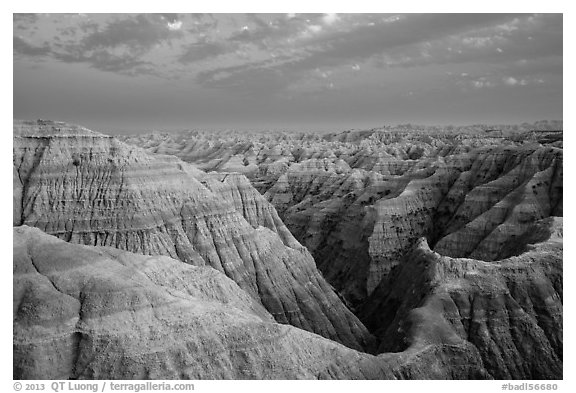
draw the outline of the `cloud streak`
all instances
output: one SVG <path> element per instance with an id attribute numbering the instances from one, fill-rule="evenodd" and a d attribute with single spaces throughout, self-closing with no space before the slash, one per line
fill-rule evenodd
<path id="1" fill-rule="evenodd" d="M 334 122 L 371 118 L 379 119 L 385 115 L 421 113 L 433 118 L 437 112 L 455 108 L 454 116 L 474 114 L 481 106 L 494 113 L 510 108 L 509 113 L 561 113 L 563 69 L 563 18 L 560 14 L 14 14 L 13 47 L 15 74 L 21 77 L 15 91 L 24 83 L 30 91 L 51 83 L 51 72 L 62 72 L 65 83 L 74 77 L 110 83 L 113 91 L 120 82 L 147 92 L 133 97 L 135 103 L 148 102 L 140 113 L 150 114 L 167 102 L 181 102 L 183 119 L 191 113 L 191 105 L 204 110 L 195 114 L 198 119 L 221 107 L 217 116 L 261 117 L 317 120 L 324 116 Z M 20 93 L 21 105 L 30 105 L 36 95 Z M 79 92 L 74 93 L 68 105 L 75 105 Z M 161 103 L 153 102 L 157 93 L 165 98 Z M 91 91 L 100 89 L 100 84 L 93 84 Z M 61 87 L 54 89 L 60 95 Z"/>
<path id="2" fill-rule="evenodd" d="M 85 63 L 99 70 L 133 75 L 140 74 L 160 74 L 154 71 L 155 63 L 144 58 L 155 47 L 182 37 L 181 24 L 177 19 L 177 14 L 154 14 L 152 15 L 138 15 L 116 18 L 101 24 L 85 21 L 80 19 L 76 25 L 62 27 L 54 37 L 51 45 L 46 43 L 42 46 L 36 46 L 17 36 L 14 37 L 14 52 L 20 55 L 40 57 L 44 56 L 66 63 Z"/>
<path id="3" fill-rule="evenodd" d="M 13 49 L 15 54 L 33 57 L 44 56 L 52 52 L 48 45 L 40 46 L 42 47 L 32 45 L 22 38 L 20 37 L 13 37 Z"/>
<path id="4" fill-rule="evenodd" d="M 370 63 L 378 67 L 414 67 L 432 64 L 462 63 L 477 61 L 497 63 L 501 64 L 523 58 L 562 56 L 562 15 L 460 14 L 389 15 L 365 14 L 250 15 L 229 17 L 205 15 L 145 14 L 106 18 L 97 22 L 89 18 L 77 18 L 76 23 L 60 28 L 51 43 L 35 44 L 17 34 L 14 39 L 14 52 L 23 56 L 39 57 L 47 56 L 63 62 L 86 63 L 97 69 L 114 72 L 122 72 L 154 69 L 156 75 L 170 74 L 170 59 L 173 65 L 203 62 L 205 66 L 197 71 L 196 80 L 206 86 L 222 85 L 222 74 L 226 74 L 233 86 L 253 78 L 246 77 L 258 70 L 268 74 L 273 69 L 279 78 L 287 73 L 292 79 L 305 78 L 311 70 L 318 68 L 354 67 L 357 72 L 364 63 Z M 15 21 L 35 24 L 39 18 L 35 15 L 16 14 Z M 16 32 L 21 31 L 21 24 L 15 23 Z M 168 51 L 160 54 L 159 48 L 168 47 Z M 211 75 L 218 78 L 219 83 L 210 80 Z M 227 61 L 216 61 L 224 55 Z"/>
<path id="5" fill-rule="evenodd" d="M 468 15 L 411 15 L 404 17 L 369 18 L 362 23 L 358 23 L 347 30 L 309 36 L 299 45 L 289 61 L 272 63 L 267 60 L 245 67 L 237 67 L 232 71 L 227 67 L 211 70 L 201 75 L 201 81 L 209 86 L 211 82 L 207 75 L 220 75 L 220 71 L 230 72 L 228 78 L 242 80 L 244 71 L 252 73 L 258 68 L 264 70 L 275 69 L 281 74 L 289 73 L 293 79 L 301 77 L 311 70 L 324 67 L 329 68 L 369 61 L 381 67 L 414 67 L 429 64 L 463 63 L 475 61 L 502 63 L 519 59 L 526 56 L 535 57 L 562 56 L 562 21 L 561 17 L 493 14 Z M 234 38 L 262 45 L 268 27 L 254 32 L 244 32 Z M 273 51 L 281 37 L 290 40 L 289 31 L 284 29 L 285 35 L 273 36 L 274 41 L 269 40 L 266 49 Z M 529 39 L 531 29 L 541 29 L 543 25 L 549 27 L 535 38 Z M 488 34 L 488 36 L 477 36 L 477 34 Z M 329 24 L 334 23 L 334 17 Z"/>

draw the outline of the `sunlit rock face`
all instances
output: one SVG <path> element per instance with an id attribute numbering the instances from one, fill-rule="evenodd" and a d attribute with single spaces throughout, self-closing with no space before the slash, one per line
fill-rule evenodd
<path id="1" fill-rule="evenodd" d="M 493 261 L 514 255 L 520 240 L 537 220 L 552 216 L 562 217 L 563 152 L 561 140 L 551 143 L 528 136 L 493 137 L 484 133 L 481 127 L 471 127 L 456 134 L 439 130 L 432 132 L 383 129 L 318 135 L 301 133 L 275 133 L 244 136 L 238 133 L 205 133 L 197 131 L 177 134 L 145 135 L 123 138 L 128 142 L 144 147 L 150 152 L 169 152 L 208 170 L 242 172 L 275 208 L 288 229 L 300 243 L 309 249 L 323 275 L 352 306 L 359 306 L 402 259 L 419 237 L 426 237 L 432 249 L 443 255 Z"/>
<path id="2" fill-rule="evenodd" d="M 154 156 L 112 138 L 83 128 L 50 121 L 14 122 L 14 224 L 33 226 L 68 242 L 96 246 L 109 246 L 146 255 L 165 255 L 196 266 L 209 266 L 225 274 L 265 307 L 279 323 L 287 323 L 319 334 L 357 349 L 370 349 L 374 339 L 362 324 L 345 306 L 319 272 L 310 253 L 288 232 L 272 206 L 254 190 L 247 181 L 236 176 L 219 179 L 204 173 L 172 156 Z"/>

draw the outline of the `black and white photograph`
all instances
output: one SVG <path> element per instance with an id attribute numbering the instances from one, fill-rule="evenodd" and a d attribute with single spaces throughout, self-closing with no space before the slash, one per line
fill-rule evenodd
<path id="1" fill-rule="evenodd" d="M 13 77 L 12 380 L 13 391 L 98 391 L 139 390 L 211 391 L 203 380 L 501 380 L 486 390 L 559 390 L 570 371 L 563 368 L 563 33 L 564 13 L 444 12 L 341 12 L 289 13 L 13 12 Z M 384 381 L 369 388 L 383 392 Z"/>

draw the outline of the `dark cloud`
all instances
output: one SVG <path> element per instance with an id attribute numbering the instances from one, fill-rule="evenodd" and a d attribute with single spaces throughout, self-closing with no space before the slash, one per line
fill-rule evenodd
<path id="1" fill-rule="evenodd" d="M 74 26 L 69 26 L 59 29 L 60 34 L 65 37 L 76 37 L 76 36 L 78 33 L 78 28 Z"/>
<path id="2" fill-rule="evenodd" d="M 285 40 L 296 35 L 308 26 L 312 24 L 320 23 L 323 14 L 300 14 L 288 19 L 284 14 L 266 21 L 257 15 L 247 15 L 247 23 L 252 26 L 231 35 L 227 40 L 249 44 L 253 44 L 265 50 L 271 50 L 286 45 Z"/>
<path id="3" fill-rule="evenodd" d="M 296 54 L 284 61 L 265 61 L 249 64 L 244 67 L 221 67 L 198 74 L 198 81 L 206 86 L 223 85 L 227 83 L 231 86 L 238 85 L 237 81 L 251 80 L 255 70 L 267 71 L 274 68 L 278 75 L 289 75 L 288 80 L 295 80 L 312 70 L 324 67 L 336 67 L 350 63 L 370 60 L 382 67 L 410 67 L 434 64 L 481 62 L 502 64 L 526 57 L 562 56 L 562 17 L 557 15 L 536 16 L 521 14 L 438 14 L 415 15 L 411 14 L 397 19 L 390 16 L 370 15 L 361 23 L 349 29 L 324 32 L 323 28 L 302 43 Z M 245 30 L 233 36 L 233 40 L 264 43 L 268 40 L 292 34 L 294 30 L 281 23 L 282 28 L 272 34 L 274 28 L 267 24 L 253 31 Z M 473 43 L 474 34 L 479 32 L 497 37 L 483 48 L 465 44 L 465 39 Z M 534 38 L 529 34 L 534 30 Z"/>
<path id="4" fill-rule="evenodd" d="M 15 36 L 13 39 L 13 50 L 15 54 L 24 55 L 33 57 L 42 56 L 48 55 L 51 51 L 50 47 L 47 45 L 40 47 L 32 45 L 27 42 L 23 39 Z"/>
<path id="5" fill-rule="evenodd" d="M 64 83 L 69 93 L 64 109 L 76 105 L 87 113 L 94 113 L 93 108 L 110 103 L 109 94 L 125 93 L 122 101 L 131 102 L 135 115 L 157 113 L 159 95 L 166 111 L 175 108 L 174 103 L 184 103 L 175 110 L 183 123 L 202 118 L 209 124 L 214 116 L 222 116 L 230 125 L 241 119 L 257 122 L 267 118 L 273 123 L 282 116 L 288 125 L 295 118 L 323 122 L 327 118 L 335 124 L 378 120 L 387 115 L 412 121 L 413 114 L 430 119 L 453 116 L 460 119 L 496 115 L 504 118 L 562 113 L 563 21 L 561 14 L 337 14 L 54 14 L 14 14 L 14 33 L 15 96 L 21 113 L 36 101 L 36 108 L 27 112 L 44 112 L 46 98 L 62 94 Z M 99 105 L 82 105 L 78 97 L 87 92 Z M 137 76 L 143 74 L 156 76 L 135 81 L 123 75 Z M 111 119 L 115 116 L 118 105 L 113 105 Z M 43 87 L 42 101 L 37 93 Z"/>
<path id="6" fill-rule="evenodd" d="M 229 37 L 229 41 L 244 43 L 249 43 L 254 44 L 264 49 L 271 49 L 272 44 L 278 40 L 283 39 L 296 33 L 301 27 L 295 23 L 290 23 L 286 20 L 280 19 L 273 22 L 273 24 L 266 23 L 256 17 L 249 19 L 256 24 L 256 27 L 248 29 L 244 29 L 239 32 L 234 34 Z"/>
<path id="7" fill-rule="evenodd" d="M 94 33 L 98 31 L 99 26 L 97 23 L 89 21 L 85 22 L 83 21 L 78 24 L 78 28 L 84 33 Z"/>
<path id="8" fill-rule="evenodd" d="M 200 61 L 220 55 L 224 54 L 229 52 L 231 46 L 223 43 L 217 42 L 208 42 L 205 40 L 200 40 L 202 41 L 192 44 L 190 44 L 178 58 L 178 62 L 185 64 L 194 63 L 192 62 Z"/>
<path id="9" fill-rule="evenodd" d="M 307 69 L 324 66 L 333 66 L 339 64 L 344 60 L 359 60 L 368 58 L 407 46 L 440 39 L 488 25 L 493 25 L 511 20 L 515 15 L 499 14 L 435 14 L 415 15 L 411 14 L 398 21 L 392 22 L 381 21 L 373 25 L 362 25 L 352 31 L 337 32 L 326 37 L 322 36 L 312 40 L 309 44 L 310 48 L 310 55 L 295 65 L 300 68 Z"/>
<path id="10" fill-rule="evenodd" d="M 171 30 L 162 16 L 158 14 L 141 14 L 133 17 L 117 20 L 108 23 L 104 29 L 96 31 L 84 37 L 79 44 L 79 48 L 85 51 L 106 48 L 115 48 L 121 46 L 127 47 L 129 51 L 143 53 L 151 49 L 154 45 L 169 41 L 175 38 L 181 37 L 182 33 L 177 30 Z"/>
<path id="11" fill-rule="evenodd" d="M 53 56 L 60 61 L 68 63 L 88 63 L 93 67 L 100 70 L 133 75 L 145 73 L 146 74 L 151 74 L 154 66 L 148 62 L 140 60 L 137 56 L 132 56 L 127 53 L 115 54 L 105 50 L 97 50 L 89 53 L 53 53 Z"/>
<path id="12" fill-rule="evenodd" d="M 190 19 L 192 27 L 187 29 L 188 32 L 193 34 L 202 33 L 207 33 L 218 28 L 219 22 L 214 14 L 186 14 L 182 19 Z"/>
<path id="13" fill-rule="evenodd" d="M 76 25 L 62 27 L 58 30 L 61 37 L 66 39 L 65 43 L 54 38 L 54 47 L 58 49 L 51 50 L 50 46 L 36 47 L 17 37 L 14 38 L 14 53 L 31 56 L 44 56 L 49 55 L 59 61 L 66 63 L 85 63 L 96 69 L 132 75 L 144 73 L 148 74 L 153 73 L 158 74 L 154 69 L 154 65 L 143 57 L 154 47 L 182 36 L 182 32 L 177 29 L 170 28 L 169 24 L 177 21 L 177 14 L 141 14 L 112 20 L 102 26 L 94 21 L 80 19 Z"/>
<path id="14" fill-rule="evenodd" d="M 562 37 L 562 15 L 540 15 L 538 16 L 525 16 L 514 18 L 511 23 L 489 28 L 482 28 L 469 33 L 452 36 L 446 39 L 433 40 L 422 43 L 395 48 L 387 52 L 378 63 L 383 67 L 392 66 L 410 67 L 437 64 L 477 62 L 499 64 L 505 64 L 520 60 L 524 62 L 553 57 L 563 58 Z M 519 64 L 510 64 L 516 66 Z"/>
<path id="15" fill-rule="evenodd" d="M 199 85 L 213 89 L 220 89 L 248 95 L 255 94 L 274 94 L 281 90 L 294 81 L 291 76 L 273 67 L 265 68 L 260 63 L 222 68 L 216 70 L 200 72 L 197 76 L 196 81 Z M 230 77 L 233 75 L 237 77 Z"/>
<path id="16" fill-rule="evenodd" d="M 37 21 L 39 17 L 35 14 L 29 13 L 16 13 L 14 14 L 13 15 L 13 22 L 15 26 L 22 30 L 27 30 L 27 29 L 35 27 L 34 25 Z"/>
<path id="17" fill-rule="evenodd" d="M 521 76 L 538 75 L 556 75 L 562 78 L 563 72 L 563 56 L 550 56 L 545 58 L 523 59 L 514 62 L 509 68 L 513 68 L 517 75 Z"/>
<path id="18" fill-rule="evenodd" d="M 255 78 L 249 77 L 261 72 L 264 74 L 277 76 L 281 74 L 279 71 L 275 71 L 272 75 L 269 71 L 273 68 L 280 62 L 290 61 L 291 57 L 284 57 L 271 60 L 267 60 L 259 62 L 253 62 L 244 64 L 225 67 L 220 67 L 199 72 L 196 77 L 196 81 L 199 85 L 212 88 L 221 88 L 225 87 L 236 88 L 240 87 L 249 88 L 250 82 Z M 279 86 L 275 82 L 273 86 Z"/>
<path id="19" fill-rule="evenodd" d="M 25 21 L 30 23 L 34 23 L 38 20 L 38 16 L 36 14 L 32 13 L 14 13 L 13 16 L 13 21 L 16 22 Z"/>
<path id="20" fill-rule="evenodd" d="M 165 13 L 161 14 L 157 14 L 160 15 L 162 17 L 164 17 L 169 23 L 173 23 L 179 20 L 179 14 L 175 13 Z"/>

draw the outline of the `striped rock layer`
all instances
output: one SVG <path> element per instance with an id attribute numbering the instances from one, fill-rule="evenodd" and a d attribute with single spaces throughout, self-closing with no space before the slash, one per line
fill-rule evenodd
<path id="1" fill-rule="evenodd" d="M 34 122 L 14 122 L 14 225 L 33 226 L 68 242 L 96 246 L 107 246 L 147 255 L 165 255 L 196 266 L 209 266 L 225 274 L 265 307 L 278 322 L 291 324 L 358 349 L 370 349 L 374 339 L 362 324 L 345 306 L 319 272 L 310 253 L 293 238 L 283 225 L 272 206 L 253 190 L 249 183 L 235 177 L 215 179 L 171 156 L 153 156 L 110 137 L 63 123 L 38 121 Z"/>

